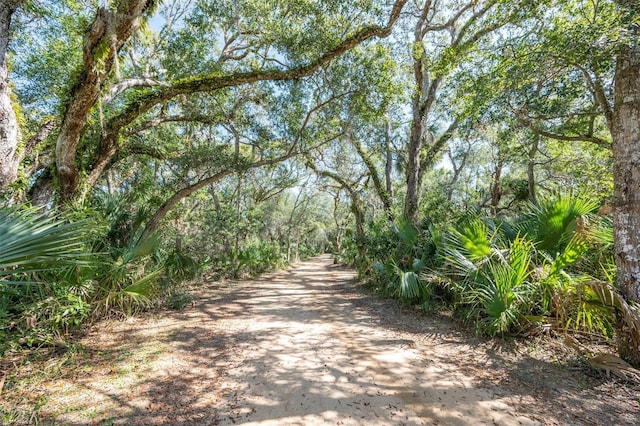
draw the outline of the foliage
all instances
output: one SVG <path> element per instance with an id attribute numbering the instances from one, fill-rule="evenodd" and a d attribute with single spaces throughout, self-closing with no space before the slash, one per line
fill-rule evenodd
<path id="1" fill-rule="evenodd" d="M 528 312 L 533 302 L 534 288 L 529 278 L 531 273 L 530 265 L 534 247 L 531 241 L 519 236 L 505 244 L 498 237 L 498 229 L 491 229 L 481 220 L 474 218 L 468 222 L 450 230 L 447 235 L 442 253 L 446 263 L 454 271 L 452 286 L 458 295 L 459 302 L 466 311 L 466 317 L 475 320 L 479 330 L 491 334 L 503 334 L 513 330 L 519 325 L 522 315 Z"/>
<path id="2" fill-rule="evenodd" d="M 63 343 L 66 337 L 89 319 L 116 313 L 129 315 L 152 304 L 157 282 L 163 270 L 153 265 L 150 257 L 159 245 L 156 237 L 140 239 L 141 229 L 137 220 L 129 221 L 134 216 L 122 213 L 116 217 L 109 209 L 101 221 L 108 223 L 106 237 L 100 237 L 99 225 L 89 226 L 87 221 L 69 222 L 52 213 L 38 213 L 35 209 L 2 208 L 0 253 L 3 270 L 0 282 L 0 321 L 3 325 L 0 337 L 4 352 L 17 344 L 31 346 Z M 101 217 L 94 211 L 93 218 Z"/>
<path id="3" fill-rule="evenodd" d="M 380 292 L 407 303 L 433 306 L 441 301 L 489 335 L 520 332 L 534 322 L 612 335 L 615 314 L 630 318 L 624 304 L 595 283 L 611 282 L 613 233 L 607 210 L 612 198 L 611 114 L 616 53 L 630 41 L 623 12 L 610 1 L 519 1 L 405 2 L 393 37 L 348 44 L 363 28 L 387 22 L 391 4 L 380 2 L 239 1 L 233 2 L 149 2 L 139 18 L 147 23 L 140 29 L 91 41 L 98 2 L 40 0 L 27 2 L 13 16 L 7 62 L 22 138 L 16 152 L 21 161 L 19 182 L 0 191 L 11 203 L 31 202 L 64 209 L 64 216 L 16 207 L 0 208 L 0 274 L 2 338 L 16 331 L 28 345 L 54 341 L 91 317 L 134 313 L 155 305 L 159 295 L 171 306 L 182 307 L 190 300 L 179 284 L 196 279 L 201 272 L 230 277 L 251 276 L 330 250 Z M 59 164 L 66 147 L 74 159 L 68 166 L 79 184 L 69 204 Z M 121 2 L 99 2 L 113 16 Z M 72 122 L 78 138 L 65 138 L 64 126 Z M 51 119 L 53 131 L 37 137 Z M 418 184 L 409 186 L 409 176 L 416 176 Z"/>
<path id="4" fill-rule="evenodd" d="M 594 217 L 588 223 L 588 214 L 594 210 L 594 203 L 584 199 L 565 195 L 542 199 L 538 205 L 531 205 L 530 211 L 511 226 L 503 222 L 493 230 L 484 222 L 477 219 L 450 231 L 444 255 L 448 263 L 464 278 L 462 286 L 457 285 L 461 294 L 460 301 L 469 305 L 472 316 L 485 315 L 481 320 L 485 326 L 484 330 L 490 334 L 514 331 L 525 320 L 552 321 L 561 328 L 582 328 L 609 334 L 611 329 L 611 312 L 596 303 L 594 295 L 585 284 L 590 279 L 589 274 L 593 272 L 575 266 L 584 258 L 601 253 L 602 247 L 611 246 L 605 233 L 592 231 L 584 224 L 597 222 Z M 520 231 L 514 238 L 509 237 L 513 228 Z"/>
<path id="5" fill-rule="evenodd" d="M 372 225 L 369 230 L 366 247 L 373 269 L 360 271 L 379 292 L 407 303 L 420 305 L 432 310 L 436 301 L 444 302 L 464 319 L 474 324 L 478 332 L 490 335 L 527 332 L 533 324 L 545 323 L 560 330 L 574 329 L 611 335 L 615 322 L 613 305 L 594 290 L 592 284 L 606 275 L 599 265 L 612 261 L 611 223 L 607 218 L 595 215 L 597 204 L 588 198 L 560 194 L 539 199 L 538 205 L 531 204 L 526 212 L 511 219 L 482 217 L 477 213 L 469 212 L 443 231 L 433 225 L 422 232 L 402 219 L 392 228 Z"/>
<path id="6" fill-rule="evenodd" d="M 201 265 L 193 258 L 175 249 L 170 252 L 163 261 L 164 269 L 167 276 L 172 280 L 179 282 L 187 280 L 191 280 L 197 277 L 198 273 L 201 269 Z"/>
<path id="7" fill-rule="evenodd" d="M 86 301 L 80 296 L 81 290 L 60 282 L 52 282 L 47 285 L 41 285 L 43 276 L 64 276 L 70 269 L 88 267 L 91 263 L 86 252 L 86 222 L 67 222 L 54 213 L 41 213 L 32 208 L 4 207 L 0 211 L 0 324 L 2 324 L 0 335 L 1 353 L 6 350 L 5 346 L 12 332 L 20 330 L 22 343 L 30 344 L 40 341 L 52 341 L 56 336 L 57 329 L 65 332 L 78 326 L 88 315 L 89 310 Z"/>
<path id="8" fill-rule="evenodd" d="M 83 250 L 86 222 L 68 223 L 55 214 L 51 213 L 39 213 L 35 208 L 23 209 L 15 207 L 0 207 L 0 276 L 4 285 L 18 284 L 29 280 L 28 274 L 59 269 L 83 260 L 81 254 Z"/>
<path id="9" fill-rule="evenodd" d="M 578 196 L 558 195 L 540 200 L 537 205 L 532 205 L 529 214 L 518 224 L 520 231 L 529 235 L 536 243 L 538 248 L 552 254 L 567 245 L 576 231 L 579 221 L 589 213 L 595 213 L 599 207 L 598 203 L 594 199 Z"/>
<path id="10" fill-rule="evenodd" d="M 250 243 L 237 251 L 232 250 L 230 254 L 230 258 L 220 260 L 225 264 L 225 269 L 229 269 L 234 279 L 243 275 L 255 276 L 267 271 L 271 271 L 282 267 L 285 263 L 285 256 L 278 244 L 269 243 L 259 241 Z"/>

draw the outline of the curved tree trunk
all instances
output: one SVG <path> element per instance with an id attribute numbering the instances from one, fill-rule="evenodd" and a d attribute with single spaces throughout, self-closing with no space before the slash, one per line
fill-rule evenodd
<path id="1" fill-rule="evenodd" d="M 201 180 L 178 191 L 167 200 L 163 204 L 146 225 L 141 238 L 146 238 L 155 232 L 166 215 L 178 202 L 199 190 L 216 182 L 231 174 L 245 171 L 251 169 L 275 164 L 292 158 L 300 153 L 291 150 L 290 152 L 277 158 L 258 161 L 238 168 L 232 167 L 228 168 Z"/>
<path id="2" fill-rule="evenodd" d="M 351 204 L 350 209 L 354 216 L 355 221 L 356 245 L 358 253 L 358 262 L 362 262 L 366 258 L 365 235 L 365 218 L 362 206 L 362 202 L 358 193 L 354 186 L 343 177 L 337 173 L 326 170 L 320 170 L 313 161 L 309 160 L 306 165 L 320 176 L 326 177 L 331 179 L 338 183 L 342 189 L 346 190 L 351 200 Z"/>
<path id="3" fill-rule="evenodd" d="M 11 89 L 8 76 L 7 52 L 9 40 L 11 19 L 13 14 L 24 0 L 4 0 L 0 5 L 0 193 L 16 179 L 19 162 L 17 150 L 20 139 L 20 130 L 17 118 L 11 97 Z"/>
<path id="4" fill-rule="evenodd" d="M 59 180 L 61 197 L 63 201 L 69 200 L 75 196 L 78 183 L 78 173 L 75 162 L 78 144 L 82 136 L 91 111 L 97 101 L 102 87 L 118 60 L 117 55 L 124 44 L 139 27 L 141 18 L 146 11 L 155 4 L 155 0 L 124 0 L 119 2 L 117 10 L 113 11 L 102 7 L 99 8 L 94 19 L 85 34 L 83 45 L 83 71 L 73 87 L 61 125 L 56 145 L 56 169 Z"/>
<path id="5" fill-rule="evenodd" d="M 358 153 L 361 159 L 367 168 L 375 189 L 376 193 L 382 202 L 385 213 L 389 222 L 392 223 L 394 219 L 392 211 L 392 203 L 391 196 L 387 188 L 384 186 L 377 169 L 375 165 L 359 140 L 358 141 L 353 135 L 350 140 Z"/>
<path id="6" fill-rule="evenodd" d="M 182 189 L 175 193 L 167 200 L 163 204 L 148 222 L 142 234 L 141 239 L 147 238 L 157 230 L 161 222 L 169 211 L 181 200 L 189 196 L 200 189 L 212 184 L 220 180 L 225 177 L 234 173 L 234 169 L 229 169 L 220 172 Z"/>

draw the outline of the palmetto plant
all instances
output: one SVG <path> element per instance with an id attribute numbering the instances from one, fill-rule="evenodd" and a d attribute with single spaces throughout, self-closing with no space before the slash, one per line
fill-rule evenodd
<path id="1" fill-rule="evenodd" d="M 534 251 L 533 243 L 518 235 L 508 246 L 500 247 L 499 229 L 492 229 L 479 219 L 474 219 L 450 231 L 445 240 L 444 255 L 447 265 L 452 268 L 454 281 L 450 284 L 459 295 L 459 301 L 467 307 L 467 317 L 475 321 L 480 331 L 492 335 L 505 333 L 517 326 L 521 318 L 528 313 L 533 302 L 532 297 L 535 293 L 535 287 L 530 280 L 531 272 L 531 256 Z"/>
<path id="2" fill-rule="evenodd" d="M 587 197 L 564 195 L 559 194 L 552 197 L 540 199 L 537 205 L 530 204 L 529 213 L 515 226 L 521 235 L 527 235 L 530 240 L 535 242 L 537 248 L 553 255 L 561 251 L 564 246 L 570 242 L 579 226 L 581 219 L 596 211 L 599 206 L 596 200 Z"/>
<path id="3" fill-rule="evenodd" d="M 530 232 L 528 236 L 539 250 L 538 263 L 542 274 L 538 279 L 542 290 L 541 313 L 548 315 L 558 327 L 598 331 L 609 336 L 613 329 L 613 309 L 603 304 L 588 283 L 601 278 L 601 262 L 607 263 L 612 255 L 613 234 L 610 221 L 593 214 L 598 206 L 595 201 L 582 197 L 573 197 L 564 195 L 543 199 L 538 206 L 533 206 L 522 225 Z"/>
<path id="4" fill-rule="evenodd" d="M 0 282 L 5 285 L 21 283 L 30 280 L 30 273 L 57 270 L 70 264 L 77 264 L 84 261 L 86 257 L 84 250 L 87 223 L 83 222 L 69 223 L 54 214 L 48 213 L 40 213 L 35 209 L 21 209 L 17 207 L 1 207 L 0 212 Z"/>
<path id="5" fill-rule="evenodd" d="M 91 263 L 86 248 L 88 224 L 84 222 L 69 223 L 52 212 L 44 213 L 32 208 L 0 207 L 0 344 L 0 354 L 6 349 L 5 342 L 10 332 L 20 334 L 22 341 L 28 344 L 46 342 L 54 340 L 57 328 L 66 333 L 70 327 L 78 325 L 87 315 L 88 305 L 84 299 L 77 295 L 77 289 L 66 278 L 71 270 L 90 267 Z M 15 330 L 16 324 L 20 324 L 21 330 Z"/>
<path id="6" fill-rule="evenodd" d="M 189 280 L 195 278 L 201 269 L 201 265 L 198 261 L 176 249 L 174 249 L 162 261 L 166 273 L 169 279 L 178 281 Z"/>
<path id="7" fill-rule="evenodd" d="M 395 248 L 391 244 L 386 251 L 380 251 L 377 255 L 383 258 L 374 263 L 375 277 L 379 285 L 378 289 L 389 296 L 396 297 L 406 303 L 413 303 L 424 302 L 431 295 L 431 287 L 429 283 L 421 279 L 419 274 L 425 265 L 424 261 L 423 244 L 429 241 L 407 218 L 400 218 L 391 230 L 391 234 L 383 234 L 385 238 L 389 238 L 394 242 Z"/>
<path id="8" fill-rule="evenodd" d="M 140 225 L 137 229 L 132 230 L 132 236 L 126 238 L 127 244 L 122 247 L 110 246 L 109 251 L 97 272 L 97 284 L 96 293 L 92 300 L 95 314 L 99 316 L 115 312 L 130 314 L 147 307 L 151 304 L 151 298 L 157 291 L 157 283 L 164 269 L 152 265 L 149 260 L 154 253 L 159 247 L 160 242 L 157 236 L 153 235 L 142 238 L 143 229 Z M 151 267 L 151 271 L 147 270 Z"/>
<path id="9" fill-rule="evenodd" d="M 414 259 L 412 263 L 411 270 L 405 271 L 392 262 L 387 268 L 390 273 L 390 278 L 387 284 L 387 290 L 392 296 L 397 297 L 401 300 L 408 303 L 414 302 L 423 302 L 430 296 L 431 290 L 430 286 L 420 278 L 419 273 L 423 266 L 423 262 L 419 259 Z"/>

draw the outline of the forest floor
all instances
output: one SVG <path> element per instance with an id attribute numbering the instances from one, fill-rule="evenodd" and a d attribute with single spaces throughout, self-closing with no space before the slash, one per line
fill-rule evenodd
<path id="1" fill-rule="evenodd" d="M 99 322 L 72 349 L 8 366 L 11 360 L 3 359 L 4 385 L 0 400 L 4 424 L 37 423 L 43 424 L 212 425 L 484 425 L 566 425 L 571 424 L 636 425 L 640 423 L 640 387 L 593 372 L 558 341 L 547 337 L 530 340 L 476 338 L 445 315 L 427 314 L 371 295 L 355 283 L 353 271 L 333 264 L 327 255 L 301 263 L 291 269 L 249 281 L 204 283 L 197 290 L 195 302 L 182 312 L 165 311 L 118 322 Z"/>

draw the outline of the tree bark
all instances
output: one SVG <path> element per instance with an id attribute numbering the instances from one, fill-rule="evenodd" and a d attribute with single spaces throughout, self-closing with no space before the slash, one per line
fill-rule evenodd
<path id="1" fill-rule="evenodd" d="M 615 258 L 617 269 L 617 290 L 627 301 L 640 303 L 640 94 L 640 46 L 635 43 L 622 47 L 618 55 L 615 76 L 615 86 L 613 128 L 614 196 L 613 217 Z M 636 367 L 640 367 L 640 336 L 621 322 L 618 332 L 618 349 L 621 357 Z"/>
<path id="2" fill-rule="evenodd" d="M 429 74 L 425 62 L 426 51 L 423 44 L 424 28 L 429 12 L 431 2 L 427 1 L 423 8 L 421 15 L 414 29 L 414 41 L 413 70 L 415 82 L 415 87 L 412 99 L 412 121 L 408 148 L 407 169 L 407 190 L 405 200 L 404 214 L 411 223 L 416 224 L 418 219 L 420 176 L 420 160 L 427 117 L 430 105 L 433 101 L 436 91 L 434 86 L 435 82 L 430 85 Z"/>
<path id="3" fill-rule="evenodd" d="M 21 135 L 16 113 L 13 105 L 8 75 L 7 51 L 9 42 L 11 20 L 14 13 L 25 0 L 5 0 L 0 5 L 0 193 L 4 192 L 5 188 L 16 180 L 19 162 L 17 151 Z"/>
<path id="4" fill-rule="evenodd" d="M 536 206 L 537 202 L 535 182 L 535 165 L 536 167 L 535 157 L 538 152 L 540 140 L 540 135 L 532 135 L 532 143 L 531 147 L 528 152 L 527 173 L 528 183 L 529 201 Z"/>
<path id="5" fill-rule="evenodd" d="M 63 201 L 68 201 L 74 197 L 78 183 L 78 171 L 75 163 L 78 144 L 82 136 L 91 111 L 97 101 L 102 87 L 117 62 L 117 55 L 124 44 L 139 27 L 141 18 L 146 11 L 155 4 L 155 0 L 122 0 L 114 12 L 103 7 L 99 8 L 93 21 L 85 33 L 83 45 L 83 70 L 71 91 L 66 110 L 63 117 L 56 145 L 56 168 L 60 186 L 60 196 Z"/>
<path id="6" fill-rule="evenodd" d="M 449 187 L 447 194 L 447 201 L 451 202 L 453 200 L 453 196 L 455 189 L 455 185 L 459 179 L 462 172 L 466 166 L 467 161 L 469 156 L 469 150 L 467 150 L 462 154 L 462 158 L 459 165 L 456 165 L 454 157 L 450 150 L 448 151 L 449 161 L 451 162 L 453 170 L 453 175 Z M 470 150 L 470 143 L 469 148 Z"/>
<path id="7" fill-rule="evenodd" d="M 491 195 L 490 208 L 491 214 L 495 217 L 498 212 L 498 205 L 501 199 L 502 194 L 501 185 L 501 176 L 504 163 L 504 160 L 499 153 L 499 157 L 495 165 L 491 187 Z"/>
<path id="8" fill-rule="evenodd" d="M 393 186 L 392 177 L 393 165 L 392 144 L 391 121 L 392 120 L 388 119 L 385 124 L 385 186 L 390 199 L 391 201 L 393 198 Z"/>
<path id="9" fill-rule="evenodd" d="M 376 192 L 382 203 L 386 215 L 389 222 L 393 222 L 392 204 L 389 192 L 387 190 L 383 185 L 375 165 L 360 142 L 353 135 L 349 138 L 369 172 L 371 178 Z"/>

